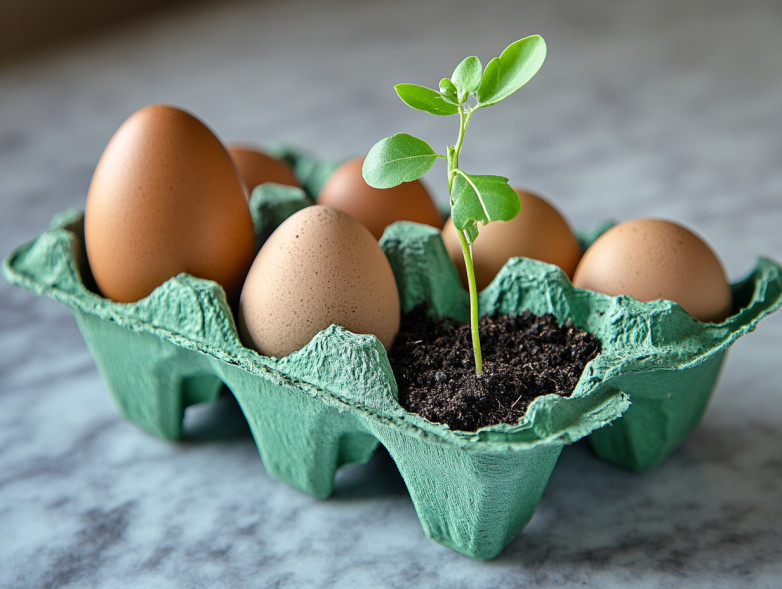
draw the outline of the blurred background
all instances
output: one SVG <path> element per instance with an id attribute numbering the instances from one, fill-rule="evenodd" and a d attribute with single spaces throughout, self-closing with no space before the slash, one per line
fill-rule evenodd
<path id="1" fill-rule="evenodd" d="M 394 94 L 393 84 L 406 81 L 435 86 L 462 58 L 474 53 L 486 63 L 511 41 L 534 32 L 546 37 L 550 53 L 541 73 L 511 100 L 476 115 L 464 148 L 465 168 L 509 176 L 512 183 L 538 191 L 555 201 L 574 225 L 586 226 L 608 218 L 667 216 L 695 226 L 710 221 L 708 240 L 716 243 L 733 279 L 748 271 L 757 252 L 744 248 L 736 236 L 751 233 L 769 236 L 764 251 L 779 255 L 782 247 L 774 227 L 780 217 L 778 111 L 782 66 L 772 41 L 780 29 L 780 6 L 773 1 L 639 4 L 492 1 L 483 4 L 461 1 L 372 3 L 340 0 L 315 4 L 305 1 L 165 2 L 93 3 L 3 2 L 2 105 L 3 192 L 7 200 L 30 203 L 29 193 L 40 195 L 56 177 L 58 201 L 78 206 L 83 200 L 92 170 L 109 137 L 129 114 L 150 103 L 167 102 L 190 109 L 226 141 L 281 142 L 307 147 L 321 157 L 339 159 L 366 151 L 378 138 L 403 130 L 441 146 L 454 141 L 451 121 L 409 110 Z M 430 188 L 443 199 L 443 170 L 429 175 Z M 749 198 L 771 208 L 743 216 Z"/>
<path id="2" fill-rule="evenodd" d="M 137 19 L 153 18 L 163 10 L 182 2 L 182 0 L 119 0 L 112 2 L 100 2 L 93 0 L 4 0 L 0 5 L 0 60 L 6 61 L 37 53 L 45 52 L 86 35 L 93 35 L 97 31 L 122 27 Z"/>
<path id="3" fill-rule="evenodd" d="M 469 0 L 371 2 L 358 0 L 66 2 L 5 0 L 0 5 L 0 248 L 2 255 L 43 232 L 53 215 L 70 207 L 83 208 L 92 172 L 110 136 L 130 114 L 151 103 L 171 103 L 192 111 L 226 142 L 286 143 L 334 161 L 364 153 L 381 137 L 405 130 L 441 147 L 456 140 L 452 121 L 407 109 L 392 90 L 399 81 L 435 86 L 465 57 L 476 54 L 485 63 L 514 40 L 536 32 L 546 38 L 549 54 L 541 72 L 516 96 L 473 117 L 461 162 L 467 170 L 502 175 L 549 198 L 576 228 L 648 216 L 671 218 L 699 232 L 720 255 L 733 282 L 746 276 L 760 254 L 782 261 L 782 61 L 779 48 L 782 3 L 772 0 L 662 0 L 657 2 Z M 486 565 L 469 561 L 424 538 L 404 486 L 387 454 L 339 476 L 335 498 L 323 503 L 268 478 L 236 406 L 192 412 L 188 441 L 177 445 L 151 438 L 120 418 L 67 309 L 0 281 L 0 535 L 0 586 L 367 586 L 584 586 L 771 587 L 782 574 L 781 388 L 771 371 L 778 364 L 782 319 L 777 313 L 734 347 L 705 421 L 682 448 L 659 468 L 639 477 L 598 462 L 581 443 L 565 449 L 532 523 L 498 560 Z M 445 202 L 445 171 L 437 166 L 425 179 L 437 198 Z"/>

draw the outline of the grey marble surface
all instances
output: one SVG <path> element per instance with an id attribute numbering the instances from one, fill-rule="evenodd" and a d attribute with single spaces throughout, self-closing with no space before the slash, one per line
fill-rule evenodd
<path id="1" fill-rule="evenodd" d="M 358 155 L 384 135 L 406 130 L 441 145 L 454 139 L 450 121 L 413 112 L 397 100 L 391 86 L 400 80 L 435 85 L 461 58 L 474 53 L 486 61 L 516 38 L 538 32 L 548 40 L 549 57 L 540 76 L 514 98 L 474 118 L 462 163 L 471 170 L 500 173 L 551 198 L 576 226 L 648 216 L 673 218 L 697 230 L 720 254 L 733 281 L 744 277 L 760 254 L 782 261 L 782 60 L 779 49 L 782 5 L 771 0 L 624 3 L 602 2 L 372 2 L 295 0 L 195 4 L 0 68 L 0 251 L 4 254 L 43 231 L 53 215 L 69 207 L 82 207 L 94 165 L 109 137 L 126 116 L 148 103 L 169 102 L 193 110 L 227 141 L 283 142 L 306 147 L 326 158 Z M 248 429 L 231 397 L 188 411 L 185 440 L 174 444 L 151 437 L 120 418 L 69 312 L 58 304 L 1 283 L 0 300 L 0 587 L 547 587 L 778 587 L 782 571 L 782 389 L 779 378 L 782 314 L 773 315 L 734 346 L 704 422 L 668 460 L 648 474 L 632 474 L 598 461 L 582 443 L 565 448 L 532 522 L 498 559 L 482 564 L 458 555 L 424 537 L 405 487 L 391 459 L 381 450 L 368 465 L 340 471 L 332 499 L 315 500 L 267 476 Z"/>

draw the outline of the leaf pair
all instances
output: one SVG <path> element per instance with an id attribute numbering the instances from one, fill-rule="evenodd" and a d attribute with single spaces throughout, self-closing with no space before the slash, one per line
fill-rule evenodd
<path id="1" fill-rule="evenodd" d="M 542 65 L 546 55 L 546 44 L 542 37 L 534 35 L 519 40 L 508 46 L 499 57 L 493 58 L 481 74 L 481 61 L 475 56 L 466 58 L 456 68 L 450 78 L 445 78 L 440 82 L 439 91 L 415 84 L 403 83 L 395 86 L 398 95 L 410 107 L 433 114 L 443 116 L 457 114 L 460 108 L 472 94 L 476 97 L 475 109 L 495 104 L 508 97 L 527 83 L 538 71 Z"/>
<path id="2" fill-rule="evenodd" d="M 507 184 L 508 179 L 501 176 L 489 175 L 471 175 L 457 168 L 451 196 L 452 215 L 455 226 L 461 230 L 471 227 L 476 229 L 475 222 L 487 223 L 496 220 L 510 220 L 520 211 L 520 201 L 516 192 Z M 368 184 L 377 188 L 390 188 L 405 182 L 416 180 L 428 172 L 438 157 L 444 157 L 433 150 L 425 141 L 405 133 L 399 133 L 380 141 L 370 150 L 363 164 L 363 175 Z"/>
<path id="3" fill-rule="evenodd" d="M 477 107 L 489 106 L 497 103 L 511 95 L 523 86 L 539 71 L 545 59 L 547 50 L 545 42 L 541 36 L 534 35 L 520 40 L 508 46 L 498 58 L 493 58 L 486 67 L 477 94 L 478 100 Z"/>

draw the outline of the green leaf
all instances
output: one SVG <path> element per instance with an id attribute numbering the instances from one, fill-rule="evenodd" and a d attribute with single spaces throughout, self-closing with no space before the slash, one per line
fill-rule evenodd
<path id="1" fill-rule="evenodd" d="M 437 91 L 421 86 L 413 84 L 396 84 L 395 89 L 400 98 L 409 106 L 415 109 L 442 116 L 454 114 L 458 113 L 458 106 L 452 102 L 448 101 Z"/>
<path id="2" fill-rule="evenodd" d="M 362 173 L 365 180 L 370 186 L 377 188 L 389 188 L 418 179 L 430 169 L 439 156 L 425 141 L 404 133 L 399 133 L 378 142 L 370 149 L 363 163 Z"/>
<path id="3" fill-rule="evenodd" d="M 533 35 L 519 40 L 508 46 L 502 53 L 499 58 L 494 58 L 487 66 L 484 72 L 478 92 L 478 107 L 490 106 L 508 97 L 528 82 L 540 69 L 545 59 L 547 51 L 545 41 L 538 35 Z"/>
<path id="4" fill-rule="evenodd" d="M 439 87 L 441 95 L 447 100 L 457 101 L 457 88 L 453 83 L 450 78 L 443 78 L 440 82 Z"/>
<path id="5" fill-rule="evenodd" d="M 488 175 L 470 175 L 457 169 L 457 175 L 454 179 L 451 197 L 452 207 L 452 219 L 457 229 L 461 230 L 468 229 L 471 223 L 478 222 L 484 224 L 498 220 L 507 221 L 512 219 L 519 213 L 521 206 L 520 198 L 516 192 L 508 183 L 508 179 L 502 176 Z"/>
<path id="6" fill-rule="evenodd" d="M 452 75 L 451 79 L 458 92 L 460 101 L 462 101 L 471 93 L 477 90 L 481 82 L 482 74 L 482 66 L 480 61 L 477 57 L 473 56 L 465 59 L 456 67 Z"/>
<path id="7" fill-rule="evenodd" d="M 484 71 L 479 88 L 477 92 L 480 104 L 481 97 L 488 97 L 494 95 L 497 91 L 501 66 L 499 57 L 494 57 L 487 65 Z"/>

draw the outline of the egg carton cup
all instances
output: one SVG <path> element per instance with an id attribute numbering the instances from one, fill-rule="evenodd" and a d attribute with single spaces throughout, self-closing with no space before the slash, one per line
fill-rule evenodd
<path id="1" fill-rule="evenodd" d="M 777 264 L 761 258 L 749 278 L 733 286 L 737 313 L 720 325 L 698 323 L 672 302 L 640 303 L 626 297 L 610 297 L 574 288 L 557 267 L 526 259 L 511 259 L 480 297 L 482 313 L 551 312 L 562 322 L 569 318 L 601 339 L 604 350 L 586 368 L 571 397 L 543 396 L 535 400 L 517 424 L 502 424 L 471 432 L 454 431 L 404 410 L 398 403 L 396 384 L 384 348 L 374 336 L 354 334 L 334 325 L 317 334 L 304 348 L 282 359 L 267 358 L 242 345 L 222 288 L 213 282 L 180 273 L 137 303 L 115 303 L 96 294 L 84 248 L 82 212 L 71 210 L 57 216 L 46 233 L 8 255 L 2 269 L 7 280 L 40 295 L 50 296 L 69 307 L 122 414 L 143 429 L 166 439 L 180 438 L 186 407 L 216 400 L 226 385 L 236 398 L 248 422 L 267 473 L 315 497 L 327 498 L 333 490 L 335 472 L 344 465 L 367 463 L 380 443 L 388 450 L 406 484 L 425 533 L 434 540 L 474 559 L 491 559 L 516 537 L 533 515 L 563 446 L 589 435 L 597 454 L 609 460 L 635 469 L 646 468 L 664 458 L 701 419 L 729 345 L 782 303 L 782 271 Z M 401 221 L 389 227 L 380 242 L 397 279 L 403 313 L 426 301 L 435 316 L 466 319 L 468 298 L 435 228 Z M 288 215 L 310 204 L 333 167 L 293 151 L 277 151 L 294 164 L 305 190 L 268 184 L 255 189 L 251 202 L 259 245 Z"/>

